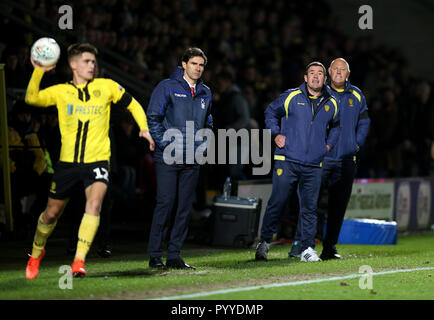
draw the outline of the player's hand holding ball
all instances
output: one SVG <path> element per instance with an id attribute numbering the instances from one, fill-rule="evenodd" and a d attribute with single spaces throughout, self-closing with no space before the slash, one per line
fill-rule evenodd
<path id="1" fill-rule="evenodd" d="M 47 72 L 55 68 L 56 64 L 60 57 L 60 47 L 54 39 L 45 37 L 37 40 L 33 45 L 31 49 L 31 55 L 30 60 L 32 64 L 35 68 L 40 68 Z"/>

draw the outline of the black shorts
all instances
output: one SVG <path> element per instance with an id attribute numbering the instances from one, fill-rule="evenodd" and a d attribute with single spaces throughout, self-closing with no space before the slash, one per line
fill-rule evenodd
<path id="1" fill-rule="evenodd" d="M 88 163 L 82 164 L 62 162 L 57 163 L 50 187 L 49 194 L 50 198 L 62 200 L 70 197 L 76 186 L 81 182 L 84 189 L 97 181 L 109 184 L 109 163 L 106 161 L 100 161 L 98 162 Z"/>

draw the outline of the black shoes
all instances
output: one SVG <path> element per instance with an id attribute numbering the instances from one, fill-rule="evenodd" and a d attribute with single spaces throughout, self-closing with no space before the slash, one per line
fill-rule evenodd
<path id="1" fill-rule="evenodd" d="M 163 262 L 161 258 L 162 257 L 153 257 L 155 258 L 150 258 L 149 263 L 149 267 L 151 268 L 162 269 L 166 269 L 166 267 Z"/>
<path id="2" fill-rule="evenodd" d="M 341 259 L 342 259 L 342 256 L 338 254 L 337 250 L 336 249 L 334 245 L 333 247 L 329 248 L 323 248 L 323 250 L 320 256 L 320 259 L 324 261 L 324 260 Z"/>
<path id="3" fill-rule="evenodd" d="M 166 262 L 166 266 L 167 268 L 180 269 L 186 269 L 195 270 L 196 268 L 185 263 L 181 257 L 174 259 L 168 259 Z"/>
<path id="4" fill-rule="evenodd" d="M 288 253 L 288 257 L 292 258 L 296 257 L 300 257 L 302 252 L 302 245 L 301 241 L 295 241 L 292 246 L 290 251 Z"/>
<path id="5" fill-rule="evenodd" d="M 99 247 L 97 251 L 97 255 L 102 258 L 110 258 L 112 255 L 111 247 L 107 245 L 105 245 L 100 247 Z M 68 247 L 66 250 L 66 254 L 69 256 L 74 256 L 76 253 L 76 246 L 68 246 Z"/>
<path id="6" fill-rule="evenodd" d="M 111 247 L 107 245 L 103 245 L 105 246 L 101 246 L 97 251 L 98 256 L 100 256 L 102 258 L 110 258 L 112 255 Z"/>
<path id="7" fill-rule="evenodd" d="M 149 262 L 149 266 L 150 268 L 163 269 L 171 268 L 172 269 L 186 269 L 195 270 L 196 268 L 185 263 L 182 258 L 169 259 L 166 261 L 166 265 L 164 265 L 164 264 L 161 257 L 153 257 L 155 258 L 150 258 Z"/>

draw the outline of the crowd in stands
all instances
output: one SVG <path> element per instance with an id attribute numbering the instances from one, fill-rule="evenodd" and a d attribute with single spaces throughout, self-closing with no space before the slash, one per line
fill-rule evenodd
<path id="1" fill-rule="evenodd" d="M 248 103 L 250 120 L 246 128 L 264 128 L 264 110 L 282 91 L 301 85 L 305 66 L 313 60 L 322 61 L 327 67 L 335 57 L 343 57 L 349 62 L 351 69 L 350 82 L 361 89 L 366 97 L 371 121 L 371 128 L 365 147 L 360 150 L 360 166 L 357 176 L 364 178 L 379 178 L 434 175 L 434 112 L 432 83 L 422 78 L 415 77 L 401 49 L 375 45 L 372 36 L 353 38 L 345 35 L 325 0 L 262 0 L 258 1 L 236 0 L 203 1 L 195 0 L 76 0 L 73 5 L 74 22 L 73 31 L 77 33 L 79 41 L 88 42 L 111 50 L 142 67 L 136 69 L 127 64 L 119 63 L 122 69 L 154 87 L 162 79 L 169 77 L 179 63 L 178 59 L 188 46 L 198 46 L 206 53 L 209 62 L 204 73 L 204 81 L 214 92 L 213 105 L 218 106 L 221 93 L 216 82 L 219 74 L 229 74 Z M 38 37 L 24 28 L 21 37 L 8 33 L 1 42 L 0 61 L 5 64 L 7 87 L 25 89 L 33 69 L 29 61 L 29 47 Z M 49 112 L 32 111 L 27 129 L 16 127 L 17 104 L 13 99 L 8 101 L 11 119 L 10 124 L 19 134 L 22 140 L 28 132 L 35 132 L 44 143 L 47 149 L 54 148 L 56 137 L 53 132 L 55 113 Z M 58 7 L 64 2 L 55 0 L 31 0 L 22 2 L 36 12 L 54 21 L 59 19 Z M 2 18 L 1 25 L 2 31 L 15 27 L 12 21 Z M 123 123 L 124 130 L 122 135 L 129 133 L 128 123 Z M 138 163 L 127 163 L 129 167 L 134 166 L 142 172 Z M 56 150 L 49 153 L 55 162 Z M 142 101 L 145 108 L 147 101 Z"/>

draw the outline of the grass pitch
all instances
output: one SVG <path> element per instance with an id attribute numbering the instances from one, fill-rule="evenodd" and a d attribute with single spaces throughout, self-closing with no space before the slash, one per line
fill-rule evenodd
<path id="1" fill-rule="evenodd" d="M 29 243 L 19 242 L 0 243 L 0 300 L 45 299 L 157 299 L 163 297 L 173 298 L 187 294 L 253 286 L 259 286 L 254 290 L 199 296 L 194 299 L 288 300 L 292 299 L 311 300 L 334 299 L 339 300 L 366 299 L 370 300 L 407 299 L 434 300 L 434 232 L 416 235 L 400 236 L 397 245 L 382 246 L 362 245 L 338 245 L 339 253 L 343 255 L 343 260 L 308 263 L 286 256 L 291 246 L 285 245 L 274 245 L 270 249 L 268 262 L 254 262 L 255 249 L 237 249 L 186 244 L 182 253 L 186 262 L 197 267 L 195 271 L 170 270 L 162 271 L 149 269 L 145 242 L 124 240 L 113 245 L 113 257 L 108 259 L 99 258 L 92 249 L 86 261 L 87 276 L 83 279 L 72 279 L 72 289 L 60 288 L 68 284 L 64 273 L 59 273 L 59 269 L 64 265 L 70 265 L 73 259 L 65 255 L 66 239 L 49 239 L 46 249 L 47 253 L 42 262 L 38 278 L 33 280 L 25 280 L 25 269 L 28 257 Z M 364 265 L 370 266 L 374 273 L 385 271 L 402 270 L 413 268 L 420 268 L 425 270 L 409 272 L 375 275 L 372 279 L 372 289 L 360 289 L 359 278 L 339 279 L 345 276 L 359 273 L 359 268 Z M 305 280 L 303 284 L 278 287 L 266 287 L 272 284 L 297 282 Z M 310 280 L 327 279 L 336 276 L 338 280 L 315 283 Z M 319 254 L 322 249 L 320 244 L 316 249 Z"/>

